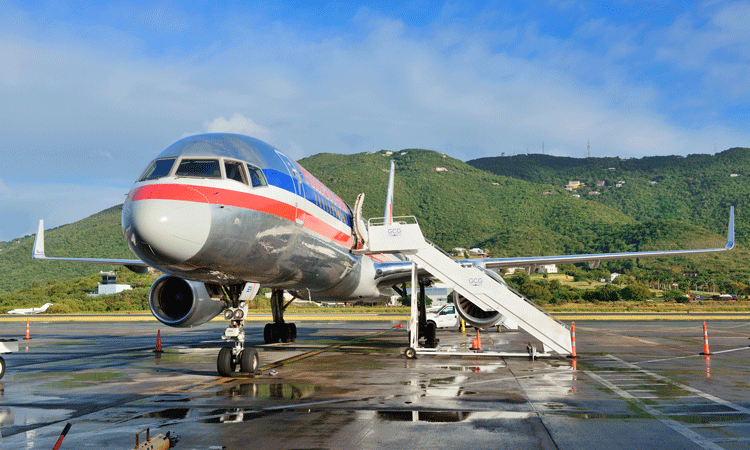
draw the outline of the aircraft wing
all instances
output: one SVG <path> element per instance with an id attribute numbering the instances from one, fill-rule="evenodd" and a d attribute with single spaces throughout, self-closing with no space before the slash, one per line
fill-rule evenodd
<path id="1" fill-rule="evenodd" d="M 601 261 L 637 258 L 664 257 L 719 252 L 731 250 L 735 245 L 734 228 L 734 206 L 730 207 L 730 213 L 726 245 L 719 248 L 696 249 L 661 251 L 650 251 L 594 254 L 563 255 L 551 256 L 525 257 L 501 258 L 486 258 L 481 260 L 485 267 L 493 269 L 500 268 L 537 266 L 549 264 L 576 263 L 588 262 L 591 268 L 597 268 Z M 473 263 L 477 259 L 459 260 L 465 263 Z"/>
<path id="2" fill-rule="evenodd" d="M 43 220 L 40 220 L 37 235 L 36 235 L 31 258 L 39 260 L 58 261 L 99 264 L 121 265 L 136 272 L 144 272 L 149 266 L 144 262 L 138 259 L 114 259 L 90 258 L 49 257 L 45 255 L 44 242 L 44 225 Z"/>
<path id="3" fill-rule="evenodd" d="M 734 207 L 731 207 L 728 228 L 726 246 L 717 248 L 659 251 L 651 251 L 587 254 L 542 256 L 525 257 L 460 259 L 456 261 L 462 264 L 479 265 L 491 269 L 499 269 L 515 267 L 533 267 L 550 264 L 575 263 L 588 262 L 591 268 L 598 268 L 600 261 L 629 259 L 634 258 L 663 257 L 729 251 L 735 246 L 734 225 Z M 410 281 L 412 263 L 408 261 L 398 261 L 394 262 L 379 262 L 375 264 L 376 274 L 376 280 L 379 285 L 393 285 Z M 419 272 L 420 278 L 428 278 L 432 276 L 422 268 Z"/>

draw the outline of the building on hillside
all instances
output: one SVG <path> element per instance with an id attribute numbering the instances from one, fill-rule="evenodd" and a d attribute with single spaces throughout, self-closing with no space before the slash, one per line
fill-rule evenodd
<path id="1" fill-rule="evenodd" d="M 456 247 L 451 250 L 451 254 L 454 256 L 461 257 L 466 257 L 466 255 L 467 249 L 460 247 Z"/>
<path id="2" fill-rule="evenodd" d="M 127 284 L 117 284 L 117 276 L 115 272 L 100 272 L 102 279 L 101 283 L 98 284 L 97 294 L 91 294 L 91 296 L 106 295 L 116 294 L 127 290 L 131 290 L 133 288 Z"/>
<path id="3" fill-rule="evenodd" d="M 579 181 L 575 180 L 576 181 L 569 181 L 569 182 L 565 187 L 566 190 L 571 191 L 579 188 L 585 186 L 585 184 L 584 184 Z"/>

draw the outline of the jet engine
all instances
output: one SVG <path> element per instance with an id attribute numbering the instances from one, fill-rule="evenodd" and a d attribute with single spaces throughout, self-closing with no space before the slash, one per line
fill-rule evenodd
<path id="1" fill-rule="evenodd" d="M 186 280 L 179 277 L 168 275 L 164 275 L 153 283 L 149 293 L 149 304 L 152 314 L 161 322 L 172 327 L 190 327 L 202 324 L 217 316 L 224 308 L 224 302 L 219 299 L 213 299 L 209 293 L 204 283 Z"/>
<path id="2" fill-rule="evenodd" d="M 478 328 L 488 328 L 500 322 L 503 317 L 498 311 L 485 311 L 464 297 L 459 294 L 456 304 L 456 308 L 459 315 L 468 324 Z"/>

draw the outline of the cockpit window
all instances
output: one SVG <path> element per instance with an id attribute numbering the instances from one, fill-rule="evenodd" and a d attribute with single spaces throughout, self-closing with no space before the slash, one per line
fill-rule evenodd
<path id="1" fill-rule="evenodd" d="M 247 168 L 249 173 L 251 185 L 254 187 L 262 186 L 266 186 L 267 184 L 266 180 L 261 169 L 258 168 L 247 163 Z"/>
<path id="2" fill-rule="evenodd" d="M 221 174 L 219 162 L 218 160 L 208 159 L 183 159 L 180 163 L 175 175 L 176 176 L 198 177 L 207 178 L 221 178 Z"/>
<path id="3" fill-rule="evenodd" d="M 225 161 L 225 171 L 227 179 L 234 180 L 244 184 L 248 184 L 245 180 L 245 175 L 242 167 L 242 163 L 233 161 Z"/>
<path id="4" fill-rule="evenodd" d="M 167 176 L 170 172 L 176 159 L 173 158 L 168 159 L 154 160 L 138 181 L 143 181 L 152 180 L 160 178 Z"/>

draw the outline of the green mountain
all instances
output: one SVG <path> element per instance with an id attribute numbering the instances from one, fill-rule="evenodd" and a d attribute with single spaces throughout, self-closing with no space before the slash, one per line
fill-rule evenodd
<path id="1" fill-rule="evenodd" d="M 537 172 L 527 164 L 535 156 L 498 158 L 502 162 L 516 163 L 516 172 L 498 175 L 433 151 L 409 149 L 403 151 L 347 155 L 319 154 L 299 161 L 302 165 L 351 205 L 361 191 L 366 193 L 364 217 L 382 217 L 390 159 L 396 162 L 394 215 L 416 215 L 426 236 L 444 249 L 480 247 L 488 249 L 493 257 L 724 246 L 729 198 L 716 192 L 704 192 L 703 206 L 715 212 L 698 214 L 681 203 L 675 214 L 649 214 L 653 206 L 638 204 L 658 199 L 652 191 L 666 185 L 689 185 L 697 178 L 685 179 L 666 170 L 676 165 L 665 158 L 661 175 L 641 169 L 644 174 L 625 177 L 627 189 L 605 186 L 600 195 L 577 198 L 563 188 L 570 178 L 586 182 L 598 180 L 600 174 L 615 181 L 633 161 L 589 161 L 588 176 L 569 177 L 581 161 L 565 159 L 559 176 L 548 156 Z M 131 258 L 120 227 L 121 207 L 114 207 L 75 223 L 46 231 L 46 253 L 51 256 L 77 256 Z M 42 286 L 52 280 L 64 280 L 112 269 L 84 264 L 33 261 L 30 257 L 33 235 L 0 244 L 0 294 L 35 283 Z M 750 253 L 743 247 L 727 254 L 640 261 L 638 266 L 665 273 L 698 272 L 713 280 L 730 279 L 746 282 L 750 276 Z M 634 269 L 635 261 L 603 263 L 602 267 L 614 271 Z M 743 177 L 750 177 L 750 165 L 745 170 L 725 164 L 728 171 L 740 170 L 741 177 L 727 177 L 722 183 L 744 182 Z M 738 227 L 746 240 L 749 230 L 738 221 Z M 640 186 L 644 194 L 624 195 Z M 710 189 L 717 192 L 723 184 L 717 182 Z M 736 198 L 739 219 L 742 202 Z M 694 172 L 706 165 L 696 162 Z M 624 205 L 615 202 L 618 195 Z"/>
<path id="2" fill-rule="evenodd" d="M 635 159 L 605 158 L 584 158 L 580 159 L 536 154 L 485 158 L 468 161 L 471 166 L 497 174 L 558 187 L 563 187 L 571 181 L 580 181 L 587 186 L 575 190 L 583 198 L 607 205 L 620 211 L 638 221 L 653 219 L 671 219 L 693 224 L 718 232 L 726 227 L 730 204 L 735 206 L 737 216 L 736 227 L 737 241 L 746 245 L 750 244 L 750 221 L 742 219 L 750 209 L 750 148 L 733 148 L 713 155 L 663 156 Z"/>

